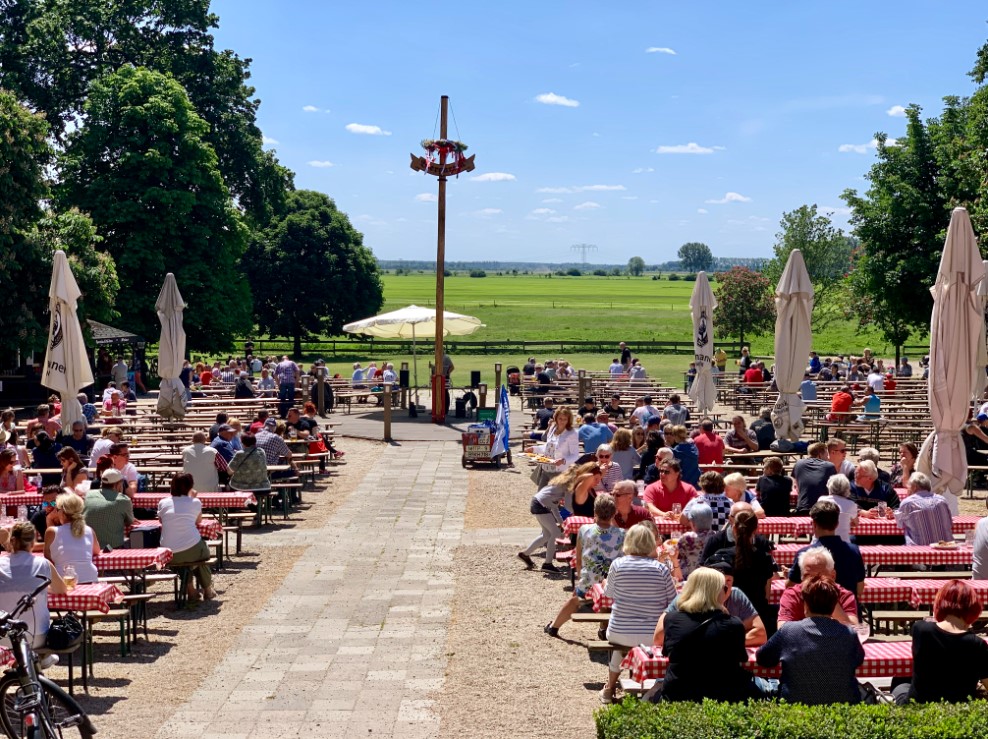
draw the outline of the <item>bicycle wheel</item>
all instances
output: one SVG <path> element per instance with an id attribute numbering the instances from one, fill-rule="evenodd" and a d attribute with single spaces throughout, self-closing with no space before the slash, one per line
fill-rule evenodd
<path id="1" fill-rule="evenodd" d="M 94 732 L 88 717 L 76 701 L 57 685 L 47 678 L 39 676 L 44 692 L 49 714 L 55 733 L 51 739 L 64 739 L 70 737 L 81 737 L 81 739 L 92 739 Z M 0 724 L 9 739 L 26 739 L 28 734 L 21 717 L 14 708 L 17 692 L 20 685 L 17 675 L 9 672 L 0 681 Z M 42 732 L 37 732 L 34 736 L 41 736 Z"/>

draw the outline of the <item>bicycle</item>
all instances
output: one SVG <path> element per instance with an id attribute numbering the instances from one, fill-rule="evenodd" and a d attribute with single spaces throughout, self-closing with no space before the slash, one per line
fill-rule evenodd
<path id="1" fill-rule="evenodd" d="M 9 638 L 16 663 L 0 679 L 0 724 L 9 739 L 61 739 L 78 736 L 84 739 L 91 739 L 97 731 L 86 713 L 71 696 L 51 680 L 39 673 L 36 656 L 29 643 L 27 623 L 16 619 L 34 605 L 36 598 L 51 584 L 49 579 L 39 576 L 43 582 L 31 593 L 23 596 L 11 614 L 0 611 L 0 638 Z"/>

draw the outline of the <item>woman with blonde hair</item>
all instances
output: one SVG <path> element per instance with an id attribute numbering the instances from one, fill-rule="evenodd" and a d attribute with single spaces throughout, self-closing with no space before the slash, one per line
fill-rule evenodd
<path id="1" fill-rule="evenodd" d="M 650 643 L 660 617 L 676 596 L 675 583 L 668 567 L 655 559 L 656 551 L 656 538 L 645 524 L 636 524 L 626 531 L 623 547 L 624 556 L 613 561 L 608 574 L 605 594 L 614 601 L 606 635 L 609 642 L 624 646 L 635 646 L 641 643 Z M 601 703 L 612 703 L 623 657 L 622 650 L 613 650 L 611 656 L 607 683 L 599 695 Z"/>
<path id="2" fill-rule="evenodd" d="M 555 475 L 566 470 L 581 457 L 579 437 L 574 427 L 573 414 L 569 408 L 561 407 L 556 409 L 544 436 L 545 441 L 543 454 L 553 461 L 539 465 L 533 474 L 532 479 L 540 489 L 544 487 L 551 479 Z"/>
<path id="3" fill-rule="evenodd" d="M 530 511 L 536 518 L 542 530 L 539 536 L 524 550 L 520 551 L 517 555 L 526 565 L 527 569 L 533 569 L 535 565 L 530 555 L 544 545 L 546 549 L 545 559 L 541 569 L 547 572 L 559 572 L 553 563 L 555 555 L 556 538 L 561 532 L 562 520 L 559 509 L 559 504 L 565 500 L 570 511 L 580 510 L 589 498 L 591 489 L 600 482 L 601 470 L 595 461 L 581 466 L 570 466 L 566 471 L 550 480 L 549 484 L 539 490 L 531 500 Z"/>
<path id="4" fill-rule="evenodd" d="M 733 503 L 742 502 L 750 504 L 757 518 L 766 518 L 766 513 L 755 495 L 747 489 L 747 481 L 744 475 L 738 472 L 734 472 L 724 477 L 725 494 Z"/>
<path id="5" fill-rule="evenodd" d="M 612 462 L 619 466 L 622 472 L 623 479 L 628 480 L 634 479 L 635 472 L 641 461 L 641 456 L 634 446 L 632 432 L 627 429 L 621 428 L 615 432 L 610 444 L 613 455 Z"/>
<path id="6" fill-rule="evenodd" d="M 756 694 L 751 675 L 742 668 L 748 657 L 745 647 L 745 627 L 739 619 L 728 614 L 723 604 L 727 594 L 727 584 L 723 574 L 709 567 L 699 567 L 691 573 L 677 602 L 677 610 L 664 613 L 659 626 L 663 634 L 662 654 L 669 659 L 661 698 L 671 701 L 701 701 L 705 698 L 722 701 L 742 701 Z"/>
<path id="7" fill-rule="evenodd" d="M 48 528 L 45 533 L 44 542 L 44 555 L 55 567 L 58 573 L 64 577 L 66 567 L 70 565 L 75 569 L 78 583 L 95 583 L 98 579 L 98 574 L 92 558 L 100 553 L 100 544 L 93 530 L 85 523 L 83 498 L 73 493 L 62 493 L 55 502 L 57 525 Z"/>
<path id="8" fill-rule="evenodd" d="M 39 576 L 52 580 L 49 588 L 38 596 L 32 608 L 19 617 L 28 624 L 28 631 L 33 637 L 32 647 L 36 648 L 44 646 L 50 622 L 47 600 L 48 593 L 65 594 L 66 587 L 58 572 L 53 570 L 49 561 L 32 553 L 37 534 L 35 527 L 30 522 L 18 522 L 10 529 L 0 529 L 0 544 L 9 552 L 9 556 L 0 557 L 0 610 L 9 613 L 15 609 L 18 601 L 22 596 L 33 591 L 39 584 Z"/>

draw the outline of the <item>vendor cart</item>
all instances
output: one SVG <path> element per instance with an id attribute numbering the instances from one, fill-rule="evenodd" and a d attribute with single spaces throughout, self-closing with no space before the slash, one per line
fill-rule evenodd
<path id="1" fill-rule="evenodd" d="M 496 439 L 497 431 L 497 426 L 492 417 L 491 409 L 480 409 L 477 414 L 485 422 L 469 425 L 466 432 L 461 433 L 463 449 L 461 461 L 463 468 L 478 463 L 492 464 L 496 467 L 500 467 L 503 455 L 492 456 L 491 452 Z M 510 452 L 507 452 L 508 464 L 510 464 Z M 487 420 L 483 417 L 490 414 Z"/>

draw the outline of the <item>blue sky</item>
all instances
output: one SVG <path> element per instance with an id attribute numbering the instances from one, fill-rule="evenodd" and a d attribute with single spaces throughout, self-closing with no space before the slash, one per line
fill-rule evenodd
<path id="1" fill-rule="evenodd" d="M 928 117 L 939 114 L 942 95 L 969 95 L 975 88 L 966 74 L 988 35 L 988 7 L 983 2 L 910 0 L 883 7 L 854 2 L 600 2 L 545 0 L 489 3 L 409 2 L 346 3 L 311 0 L 213 0 L 220 22 L 216 42 L 252 59 L 253 82 L 262 101 L 258 119 L 270 146 L 295 173 L 297 186 L 326 192 L 346 211 L 378 258 L 435 259 L 436 179 L 409 170 L 409 153 L 422 154 L 418 141 L 436 134 L 439 96 L 449 94 L 455 121 L 449 133 L 469 145 L 478 169 L 449 182 L 447 241 L 448 260 L 576 261 L 570 245 L 590 242 L 599 248 L 589 261 L 620 263 L 637 254 L 650 263 L 671 260 L 685 241 L 702 241 L 723 257 L 770 256 L 781 213 L 809 202 L 834 211 L 835 223 L 846 226 L 841 190 L 867 187 L 862 177 L 875 157 L 869 144 L 877 130 L 900 136 L 906 123 L 896 107 L 918 103 Z"/>

